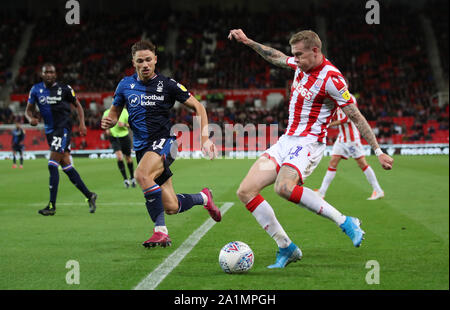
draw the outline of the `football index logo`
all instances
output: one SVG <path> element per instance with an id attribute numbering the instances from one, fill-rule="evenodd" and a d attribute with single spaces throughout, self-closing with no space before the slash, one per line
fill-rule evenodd
<path id="1" fill-rule="evenodd" d="M 128 98 L 129 105 L 132 107 L 136 107 L 136 106 L 140 105 L 140 98 L 139 96 L 135 94 L 131 94 Z"/>
<path id="2" fill-rule="evenodd" d="M 139 105 L 144 106 L 156 106 L 156 101 L 164 101 L 164 95 L 160 95 L 160 96 L 154 94 L 148 95 L 142 94 L 139 96 L 135 94 L 131 94 L 128 98 L 129 105 L 132 107 L 135 107 Z"/>

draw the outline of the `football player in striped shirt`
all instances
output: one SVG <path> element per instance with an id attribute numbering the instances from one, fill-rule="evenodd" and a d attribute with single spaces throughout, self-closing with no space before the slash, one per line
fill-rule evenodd
<path id="1" fill-rule="evenodd" d="M 328 124 L 328 128 L 333 127 L 339 127 L 339 134 L 333 146 L 330 160 L 327 171 L 324 177 L 320 188 L 316 191 L 320 197 L 324 198 L 328 189 L 336 174 L 338 165 L 341 159 L 347 159 L 351 156 L 355 160 L 365 175 L 373 190 L 372 194 L 367 200 L 376 200 L 384 197 L 384 193 L 379 184 L 374 171 L 366 161 L 363 147 L 361 143 L 360 134 L 356 126 L 345 114 L 341 109 L 337 109 L 335 117 L 337 118 Z M 352 95 L 353 99 L 356 105 L 356 98 Z"/>
<path id="2" fill-rule="evenodd" d="M 275 183 L 275 192 L 285 199 L 310 210 L 334 222 L 351 240 L 355 247 L 360 247 L 365 232 L 360 227 L 360 220 L 354 217 L 346 216 L 319 196 L 312 190 L 303 185 L 306 179 L 318 165 L 324 153 L 327 126 L 338 106 L 352 120 L 368 143 L 374 149 L 380 163 L 384 169 L 392 169 L 393 158 L 382 152 L 367 121 L 353 102 L 342 74 L 321 52 L 322 44 L 318 35 L 310 29 L 293 34 L 289 42 L 293 57 L 289 57 L 280 51 L 249 39 L 241 29 L 232 29 L 227 38 L 233 39 L 251 48 L 270 63 L 285 68 L 295 70 L 290 96 L 288 125 L 285 132 L 274 145 L 264 152 L 251 168 L 239 187 L 237 195 L 261 226 L 275 241 L 279 247 L 275 262 L 267 268 L 283 268 L 288 264 L 301 259 L 302 253 L 299 247 L 292 242 L 275 216 L 272 206 L 261 196 L 260 191 L 264 188 Z"/>

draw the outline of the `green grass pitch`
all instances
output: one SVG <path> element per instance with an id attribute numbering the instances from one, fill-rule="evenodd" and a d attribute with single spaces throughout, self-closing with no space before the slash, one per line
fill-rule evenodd
<path id="1" fill-rule="evenodd" d="M 179 264 L 156 288 L 160 290 L 422 290 L 449 289 L 449 156 L 396 156 L 393 170 L 384 172 L 373 155 L 368 158 L 387 197 L 377 201 L 366 201 L 372 191 L 364 175 L 353 160 L 342 161 L 327 194 L 326 200 L 345 214 L 360 217 L 366 235 L 361 248 L 354 248 L 349 238 L 333 223 L 277 196 L 271 186 L 261 193 L 273 206 L 279 220 L 290 237 L 303 250 L 303 259 L 280 270 L 270 270 L 265 267 L 274 262 L 277 247 L 275 243 L 259 226 L 253 217 L 237 199 L 235 191 L 255 159 L 216 160 L 180 159 L 173 164 L 175 190 L 179 193 L 194 193 L 207 186 L 213 189 L 215 200 L 219 206 L 226 202 L 235 203 L 224 216 L 221 222 L 214 225 Z M 173 243 L 172 247 L 146 249 L 140 244 L 151 236 L 152 224 L 146 210 L 142 193 L 138 188 L 124 189 L 115 160 L 75 158 L 75 166 L 88 187 L 99 195 L 97 212 L 91 215 L 83 197 L 61 170 L 56 216 L 45 217 L 36 213 L 48 202 L 48 173 L 46 159 L 25 161 L 24 169 L 11 169 L 11 161 L 0 161 L 0 290 L 110 290 L 131 290 L 182 244 L 186 238 L 208 219 L 208 214 L 200 205 L 182 214 L 166 216 L 166 221 Z M 235 240 L 247 242 L 255 253 L 255 264 L 248 273 L 236 275 L 224 274 L 218 263 L 218 255 L 222 245 Z M 306 187 L 318 188 L 326 170 L 329 157 L 324 157 L 320 165 L 306 181 Z M 80 269 L 80 284 L 66 284 L 66 274 L 72 270 L 65 265 L 70 260 L 78 261 Z M 379 266 L 379 284 L 368 284 L 365 277 L 373 268 L 366 268 L 366 262 L 376 260 Z"/>

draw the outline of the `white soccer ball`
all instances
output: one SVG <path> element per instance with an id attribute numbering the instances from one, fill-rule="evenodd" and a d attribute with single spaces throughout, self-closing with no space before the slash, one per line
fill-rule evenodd
<path id="1" fill-rule="evenodd" d="M 227 273 L 242 273 L 247 271 L 251 269 L 253 265 L 254 261 L 254 255 L 252 250 L 246 243 L 239 241 L 234 241 L 225 245 L 221 250 L 219 256 L 219 263 L 222 269 Z"/>

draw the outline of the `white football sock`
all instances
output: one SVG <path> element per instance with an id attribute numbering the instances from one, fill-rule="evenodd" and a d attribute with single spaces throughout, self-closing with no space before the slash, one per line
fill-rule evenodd
<path id="1" fill-rule="evenodd" d="M 367 166 L 363 171 L 368 181 L 371 185 L 373 189 L 374 190 L 378 193 L 382 193 L 383 191 L 380 186 L 378 182 L 375 174 L 373 170 L 370 166 Z"/>
<path id="2" fill-rule="evenodd" d="M 155 226 L 154 229 L 155 232 L 161 232 L 167 235 L 168 235 L 168 230 L 166 226 Z"/>
<path id="3" fill-rule="evenodd" d="M 275 241 L 280 248 L 285 248 L 290 245 L 291 241 L 282 227 L 278 221 L 272 208 L 269 203 L 262 198 L 263 197 L 259 195 L 254 198 L 247 204 L 247 208 L 252 214 L 260 225 Z"/>
<path id="4" fill-rule="evenodd" d="M 202 192 L 200 192 L 201 195 L 203 199 L 203 205 L 206 205 L 208 203 L 208 199 L 207 195 Z"/>
<path id="5" fill-rule="evenodd" d="M 325 175 L 320 188 L 319 191 L 321 194 L 325 196 L 326 193 L 329 186 L 333 180 L 336 174 L 336 169 L 331 168 L 329 167 Z"/>
<path id="6" fill-rule="evenodd" d="M 345 216 L 332 206 L 323 199 L 318 196 L 314 191 L 308 188 L 303 187 L 303 193 L 300 200 L 300 205 L 316 213 L 317 214 L 329 219 L 335 222 L 338 226 L 345 222 L 346 216 Z"/>

